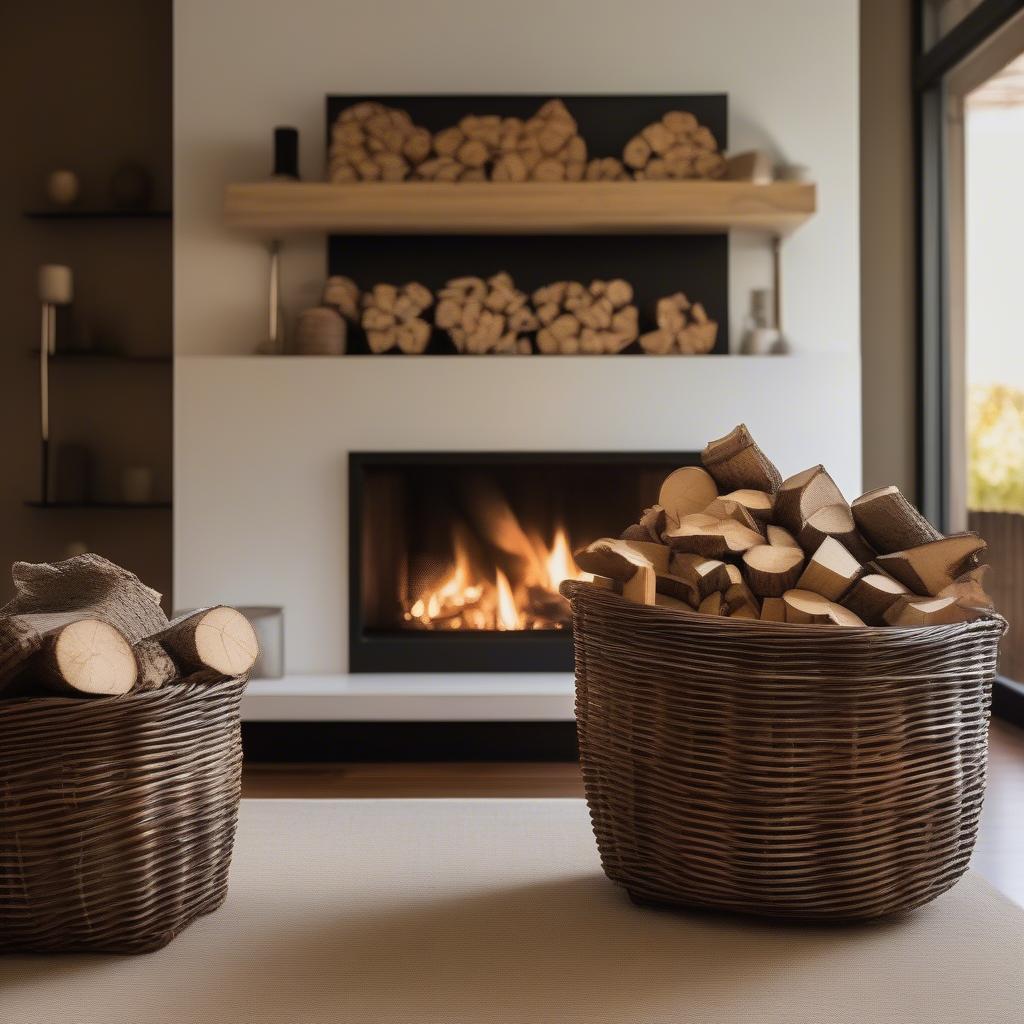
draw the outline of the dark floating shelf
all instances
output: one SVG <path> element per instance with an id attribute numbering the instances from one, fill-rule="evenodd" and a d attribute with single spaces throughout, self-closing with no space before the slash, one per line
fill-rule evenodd
<path id="1" fill-rule="evenodd" d="M 168 209 L 154 209 L 132 210 L 109 208 L 83 209 L 58 209 L 35 209 L 24 211 L 24 215 L 27 219 L 38 220 L 95 220 L 104 219 L 167 220 L 172 218 L 172 211 Z"/>
<path id="2" fill-rule="evenodd" d="M 86 364 L 94 363 L 98 364 L 109 363 L 134 363 L 160 365 L 164 364 L 169 365 L 173 361 L 171 355 L 158 355 L 136 354 L 109 352 L 74 351 L 56 352 L 48 358 L 50 362 L 59 362 Z M 36 359 L 40 355 L 37 349 L 30 352 L 31 358 Z"/>
<path id="3" fill-rule="evenodd" d="M 171 502 L 158 502 L 136 503 L 108 501 L 69 502 L 53 501 L 27 501 L 23 503 L 28 507 L 39 509 L 86 510 L 170 510 L 172 506 Z"/>

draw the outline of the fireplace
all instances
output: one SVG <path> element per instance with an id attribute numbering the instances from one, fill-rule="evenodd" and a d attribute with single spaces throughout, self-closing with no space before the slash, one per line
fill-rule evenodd
<path id="1" fill-rule="evenodd" d="M 599 537 L 616 535 L 656 499 L 663 476 L 678 466 L 700 462 L 696 453 L 528 453 L 353 453 L 349 455 L 350 547 L 350 668 L 352 672 L 567 671 L 573 667 L 569 607 L 557 591 L 562 580 L 579 576 L 571 552 Z"/>

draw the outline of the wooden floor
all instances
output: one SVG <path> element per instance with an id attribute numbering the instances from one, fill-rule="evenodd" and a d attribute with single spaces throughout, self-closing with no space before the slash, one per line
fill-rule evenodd
<path id="1" fill-rule="evenodd" d="M 246 765 L 243 781 L 244 797 L 296 798 L 583 797 L 579 767 L 573 763 L 438 763 L 390 764 Z M 973 867 L 1011 898 L 1024 906 L 1024 731 L 997 720 L 990 730 L 990 761 L 988 789 Z"/>

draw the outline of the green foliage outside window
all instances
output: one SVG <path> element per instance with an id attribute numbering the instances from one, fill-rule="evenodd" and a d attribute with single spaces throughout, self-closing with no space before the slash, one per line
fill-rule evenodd
<path id="1" fill-rule="evenodd" d="M 969 398 L 968 437 L 968 507 L 973 510 L 1024 513 L 1024 392 L 1000 385 L 971 387 Z"/>

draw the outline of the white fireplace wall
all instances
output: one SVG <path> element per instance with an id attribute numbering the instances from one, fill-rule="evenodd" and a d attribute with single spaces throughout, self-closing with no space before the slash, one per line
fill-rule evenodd
<path id="1" fill-rule="evenodd" d="M 353 450 L 691 450 L 743 419 L 788 473 L 823 460 L 848 492 L 860 485 L 857 0 L 638 0 L 630 4 L 577 0 L 523 0 L 512 6 L 479 0 L 341 2 L 330 0 L 175 0 L 175 597 L 179 607 L 218 601 L 285 605 L 288 672 L 341 674 L 347 670 L 346 453 Z M 819 214 L 783 244 L 783 318 L 796 354 L 787 359 L 704 358 L 352 359 L 245 359 L 265 333 L 266 250 L 255 239 L 227 232 L 220 219 L 225 182 L 260 178 L 269 172 L 271 128 L 281 123 L 299 126 L 302 174 L 318 179 L 323 169 L 326 93 L 431 93 L 726 92 L 731 149 L 767 146 L 781 158 L 807 165 L 819 189 Z M 326 268 L 325 241 L 314 237 L 287 243 L 283 269 L 285 306 L 290 314 L 314 302 Z M 764 239 L 733 237 L 730 256 L 730 313 L 735 340 L 752 288 L 769 284 L 770 262 Z M 430 239 L 417 242 L 429 259 Z"/>

